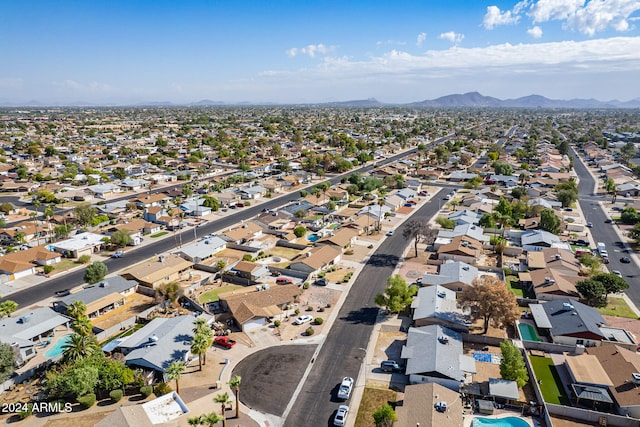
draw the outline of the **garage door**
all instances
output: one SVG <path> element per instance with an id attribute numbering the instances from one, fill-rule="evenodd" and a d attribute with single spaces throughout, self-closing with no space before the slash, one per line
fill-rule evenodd
<path id="1" fill-rule="evenodd" d="M 246 331 L 260 327 L 265 325 L 266 323 L 266 319 L 264 318 L 260 318 L 258 319 L 254 319 L 247 322 L 243 324 L 243 330 Z"/>

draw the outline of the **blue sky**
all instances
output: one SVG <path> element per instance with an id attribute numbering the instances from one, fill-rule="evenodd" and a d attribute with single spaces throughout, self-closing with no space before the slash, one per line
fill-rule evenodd
<path id="1" fill-rule="evenodd" d="M 205 99 L 227 102 L 320 102 L 375 98 L 383 102 L 411 102 L 471 91 L 501 98 L 514 98 L 535 93 L 552 98 L 590 98 L 627 100 L 640 97 L 640 0 L 541 0 L 505 1 L 458 0 L 330 1 L 189 1 L 116 1 L 18 1 L 0 0 L 0 103 L 38 102 L 56 104 L 84 102 L 100 104 L 123 104 L 159 101 L 187 103 Z"/>

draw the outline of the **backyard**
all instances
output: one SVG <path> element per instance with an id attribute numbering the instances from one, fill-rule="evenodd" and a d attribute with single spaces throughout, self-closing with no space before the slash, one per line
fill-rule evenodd
<path id="1" fill-rule="evenodd" d="M 216 288 L 205 292 L 198 297 L 198 301 L 202 304 L 206 304 L 212 302 L 219 301 L 219 294 L 235 290 L 236 289 L 243 288 L 243 286 L 233 285 L 229 285 L 222 287 Z"/>
<path id="2" fill-rule="evenodd" d="M 388 403 L 392 405 L 396 402 L 396 392 L 388 389 L 381 389 L 366 386 L 364 389 L 362 399 L 357 414 L 355 422 L 355 427 L 374 427 L 375 425 L 372 414 L 385 403 Z"/>
<path id="3" fill-rule="evenodd" d="M 531 363 L 539 384 L 544 400 L 549 403 L 564 405 L 570 405 L 569 397 L 565 394 L 562 383 L 552 359 L 539 356 L 530 356 Z"/>

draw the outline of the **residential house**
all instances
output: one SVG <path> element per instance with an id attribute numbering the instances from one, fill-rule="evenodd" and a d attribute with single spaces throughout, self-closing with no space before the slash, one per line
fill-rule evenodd
<path id="1" fill-rule="evenodd" d="M 168 218 L 169 216 L 167 209 L 162 206 L 151 206 L 146 208 L 143 215 L 143 219 L 150 222 L 155 223 L 164 223 L 164 218 Z"/>
<path id="2" fill-rule="evenodd" d="M 254 185 L 244 188 L 240 189 L 236 192 L 240 195 L 241 199 L 255 199 L 262 198 L 267 193 L 267 189 L 263 186 L 259 185 Z"/>
<path id="3" fill-rule="evenodd" d="M 289 267 L 292 270 L 304 272 L 308 274 L 318 274 L 321 270 L 336 264 L 341 260 L 342 250 L 333 245 L 320 245 L 306 250 L 295 257 Z"/>
<path id="4" fill-rule="evenodd" d="M 102 199 L 106 199 L 120 192 L 120 187 L 114 184 L 108 183 L 101 184 L 93 185 L 87 187 L 87 191 L 94 195 L 94 197 Z"/>
<path id="5" fill-rule="evenodd" d="M 464 355 L 462 337 L 460 333 L 438 325 L 409 328 L 406 344 L 402 348 L 401 358 L 406 360 L 406 367 L 405 372 L 411 384 L 430 383 L 436 383 L 453 391 L 459 391 L 461 384 L 470 380 L 469 375 L 476 373 L 475 360 L 471 357 Z"/>
<path id="6" fill-rule="evenodd" d="M 479 177 L 479 175 L 475 173 L 471 173 L 460 171 L 455 171 L 451 173 L 448 180 L 454 182 L 469 181 L 475 178 Z"/>
<path id="7" fill-rule="evenodd" d="M 472 285 L 474 279 L 479 277 L 479 271 L 475 266 L 459 261 L 447 261 L 440 265 L 438 274 L 424 274 L 422 277 L 422 285 L 427 286 L 432 285 L 444 287 L 455 292 L 461 292 L 466 288 Z"/>
<path id="8" fill-rule="evenodd" d="M 552 247 L 559 247 L 570 248 L 569 244 L 566 244 L 556 235 L 543 230 L 529 230 L 521 233 L 521 245 L 524 251 L 537 251 Z"/>
<path id="9" fill-rule="evenodd" d="M 411 305 L 413 325 L 417 327 L 437 324 L 459 332 L 468 332 L 471 323 L 470 319 L 469 312 L 458 307 L 456 297 L 456 292 L 449 289 L 443 286 L 435 285 L 420 288 Z"/>
<path id="10" fill-rule="evenodd" d="M 403 405 L 396 407 L 397 420 L 393 425 L 396 427 L 439 427 L 443 426 L 452 427 L 462 427 L 464 424 L 462 404 L 462 400 L 458 391 L 454 391 L 435 383 L 418 384 L 408 385 L 405 387 Z"/>
<path id="11" fill-rule="evenodd" d="M 457 236 L 452 239 L 450 243 L 441 246 L 437 251 L 439 260 L 448 260 L 461 261 L 470 264 L 475 264 L 482 252 L 482 243 L 477 240 L 467 236 Z"/>
<path id="12" fill-rule="evenodd" d="M 154 371 L 166 381 L 165 370 L 175 361 L 188 361 L 192 358 L 190 347 L 193 334 L 194 322 L 196 317 L 192 315 L 184 315 L 168 318 L 155 318 L 149 323 L 128 337 L 123 338 L 114 348 L 124 355 L 125 363 L 132 368 L 140 368 Z"/>
<path id="13" fill-rule="evenodd" d="M 236 322 L 244 332 L 266 325 L 268 319 L 283 315 L 283 309 L 296 301 L 300 294 L 300 290 L 297 285 L 291 284 L 272 287 L 265 290 L 238 293 L 230 292 L 219 295 L 221 305 L 229 311 Z"/>
<path id="14" fill-rule="evenodd" d="M 179 255 L 183 258 L 196 264 L 200 263 L 203 261 L 212 257 L 226 248 L 226 241 L 216 236 L 212 236 L 200 241 L 189 244 L 177 250 L 175 253 Z"/>
<path id="15" fill-rule="evenodd" d="M 352 228 L 346 227 L 342 227 L 331 235 L 317 240 L 316 245 L 333 245 L 341 250 L 350 247 L 355 241 L 358 234 L 358 231 Z"/>
<path id="16" fill-rule="evenodd" d="M 135 405 L 121 406 L 95 424 L 95 427 L 156 427 L 165 426 L 182 416 L 190 412 L 187 406 L 176 392 L 172 392 L 160 396 L 143 404 Z"/>
<path id="17" fill-rule="evenodd" d="M 258 238 L 262 236 L 263 232 L 261 226 L 252 221 L 247 221 L 249 222 L 244 222 L 241 226 L 233 228 L 222 233 L 220 235 L 221 238 L 229 242 L 232 242 L 238 244 L 244 244 Z"/>
<path id="18" fill-rule="evenodd" d="M 405 202 L 416 197 L 417 193 L 414 189 L 406 187 L 408 188 L 403 188 L 396 191 L 394 194 L 395 195 L 403 199 Z"/>
<path id="19" fill-rule="evenodd" d="M 600 313 L 596 309 L 571 299 L 566 298 L 554 300 L 541 304 L 530 304 L 531 312 L 539 331 L 544 335 L 549 337 L 554 343 L 572 346 L 579 345 L 591 347 L 600 345 L 602 340 L 606 338 L 605 334 L 600 330 L 601 326 L 606 326 L 606 322 Z M 535 306 L 541 305 L 541 309 Z"/>
<path id="20" fill-rule="evenodd" d="M 240 261 L 231 268 L 231 271 L 235 273 L 237 277 L 243 278 L 253 282 L 257 281 L 261 277 L 266 276 L 269 272 L 268 267 L 265 265 L 256 263 L 249 261 Z"/>
<path id="21" fill-rule="evenodd" d="M 138 197 L 131 200 L 130 202 L 134 203 L 140 208 L 145 209 L 154 206 L 161 206 L 169 200 L 165 194 L 161 193 L 155 194 L 149 194 Z"/>
<path id="22" fill-rule="evenodd" d="M 75 235 L 65 240 L 55 242 L 50 244 L 54 251 L 60 253 L 69 258 L 77 258 L 83 255 L 90 255 L 99 252 L 105 243 L 103 240 L 105 236 L 99 234 L 87 232 L 83 232 Z"/>
<path id="23" fill-rule="evenodd" d="M 483 215 L 479 213 L 472 210 L 464 209 L 465 210 L 455 211 L 448 215 L 448 219 L 455 221 L 457 225 L 474 224 L 478 224 Z"/>
<path id="24" fill-rule="evenodd" d="M 490 240 L 489 236 L 485 235 L 482 227 L 472 224 L 463 224 L 455 226 L 453 230 L 440 229 L 434 243 L 434 249 L 436 250 L 445 244 L 451 243 L 454 237 L 463 236 L 469 237 L 478 241 L 484 245 L 488 244 Z"/>
<path id="25" fill-rule="evenodd" d="M 49 250 L 42 246 L 39 246 L 25 250 L 8 253 L 0 258 L 0 274 L 7 276 L 8 280 L 13 280 L 35 274 L 37 265 L 52 265 L 61 261 L 61 254 Z"/>
<path id="26" fill-rule="evenodd" d="M 174 254 L 161 255 L 154 260 L 145 262 L 134 266 L 121 275 L 126 279 L 135 280 L 140 284 L 147 287 L 155 289 L 159 286 L 172 282 L 177 282 L 186 278 L 185 274 L 191 270 L 193 263 Z"/>
<path id="27" fill-rule="evenodd" d="M 48 342 L 47 338 L 55 336 L 58 328 L 64 326 L 66 331 L 70 330 L 71 319 L 56 312 L 48 307 L 40 307 L 26 310 L 19 314 L 15 314 L 11 317 L 6 317 L 0 320 L 0 342 L 9 343 L 17 354 L 17 359 L 18 365 L 22 365 L 23 363 L 36 356 L 37 352 L 36 346 Z"/>
<path id="28" fill-rule="evenodd" d="M 548 268 L 543 268 L 529 271 L 530 286 L 535 294 L 537 299 L 547 301 L 570 298 L 573 300 L 578 300 L 580 295 L 576 288 L 577 282 L 584 279 L 576 274 L 564 274 L 559 270 Z"/>
<path id="29" fill-rule="evenodd" d="M 138 179 L 128 178 L 121 181 L 119 186 L 125 191 L 139 191 L 144 188 L 148 187 L 150 183 L 149 181 L 142 179 Z"/>
<path id="30" fill-rule="evenodd" d="M 86 315 L 91 319 L 95 319 L 104 314 L 116 308 L 125 304 L 127 296 L 134 294 L 139 284 L 133 280 L 127 280 L 119 276 L 114 276 L 103 280 L 99 283 L 86 287 L 82 290 L 53 301 L 53 309 L 66 315 L 67 307 L 78 301 L 82 302 L 86 307 Z"/>
<path id="31" fill-rule="evenodd" d="M 613 399 L 616 410 L 621 415 L 637 419 L 640 419 L 640 398 L 638 394 L 637 386 L 640 382 L 640 353 L 622 347 L 617 345 L 603 345 L 599 347 L 590 347 L 587 353 L 596 357 L 601 366 L 606 367 L 606 374 L 612 383 L 608 388 L 609 394 Z"/>

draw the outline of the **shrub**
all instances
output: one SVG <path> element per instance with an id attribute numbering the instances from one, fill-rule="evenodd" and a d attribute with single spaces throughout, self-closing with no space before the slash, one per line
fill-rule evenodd
<path id="1" fill-rule="evenodd" d="M 140 391 L 141 395 L 145 398 L 149 397 L 153 392 L 153 387 L 149 385 L 148 385 L 140 387 Z"/>
<path id="2" fill-rule="evenodd" d="M 331 307 L 331 303 L 327 303 L 326 306 L 326 308 L 330 308 Z"/>
<path id="3" fill-rule="evenodd" d="M 303 288 L 305 289 L 308 289 L 310 285 L 308 282 L 306 282 L 303 284 Z"/>
<path id="4" fill-rule="evenodd" d="M 300 310 L 299 309 L 295 309 L 294 313 L 296 314 L 294 315 L 299 315 L 300 314 Z"/>
<path id="5" fill-rule="evenodd" d="M 18 417 L 22 420 L 25 419 L 30 416 L 33 412 L 33 404 L 31 403 L 29 403 L 26 405 L 26 409 L 17 412 Z"/>
<path id="6" fill-rule="evenodd" d="M 78 258 L 78 262 L 82 264 L 86 264 L 90 262 L 91 261 L 91 257 L 92 256 L 84 254 L 86 255 L 83 255 Z"/>
<path id="7" fill-rule="evenodd" d="M 87 409 L 91 407 L 95 404 L 96 400 L 96 396 L 94 393 L 90 393 L 83 396 L 77 398 L 77 400 L 80 404 L 83 409 Z"/>
<path id="8" fill-rule="evenodd" d="M 308 336 L 309 336 L 313 335 L 315 331 L 314 330 L 312 327 L 308 327 L 305 331 L 305 335 Z"/>
<path id="9" fill-rule="evenodd" d="M 310 306 L 307 306 L 305 310 L 308 311 L 313 311 L 313 307 L 309 305 Z"/>
<path id="10" fill-rule="evenodd" d="M 317 311 L 320 312 L 324 312 L 325 308 L 323 307 L 319 307 Z"/>
<path id="11" fill-rule="evenodd" d="M 324 324 L 323 323 L 323 318 L 319 317 L 316 317 L 314 320 L 315 324 L 320 325 Z"/>
<path id="12" fill-rule="evenodd" d="M 54 267 L 50 265 L 47 265 L 43 266 L 43 272 L 46 274 L 50 274 L 54 269 Z"/>
<path id="13" fill-rule="evenodd" d="M 121 400 L 123 396 L 123 391 L 119 389 L 115 389 L 117 390 L 112 390 L 109 394 L 109 395 L 113 402 L 117 402 Z"/>
<path id="14" fill-rule="evenodd" d="M 274 322 L 273 323 L 276 328 L 280 327 L 281 325 L 281 321 L 279 320 L 274 320 Z"/>
<path id="15" fill-rule="evenodd" d="M 253 256 L 252 258 L 251 254 L 245 254 L 242 259 L 244 261 L 253 261 Z"/>
<path id="16" fill-rule="evenodd" d="M 509 276 L 513 274 L 512 270 L 509 268 L 505 267 L 504 270 L 504 274 L 505 276 Z"/>
<path id="17" fill-rule="evenodd" d="M 355 252 L 351 249 L 349 249 L 345 251 L 344 254 L 347 255 L 353 255 L 354 253 Z"/>
<path id="18" fill-rule="evenodd" d="M 157 384 L 155 388 L 154 387 L 154 392 L 156 396 L 161 396 L 169 393 L 173 391 L 171 387 L 167 384 L 164 382 L 160 382 L 162 383 Z"/>

